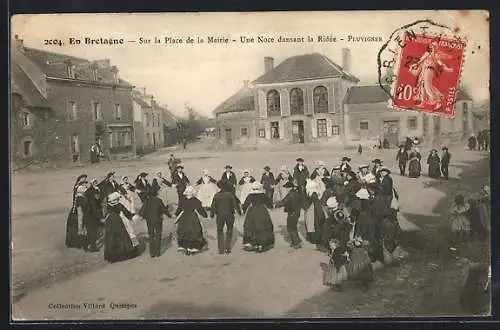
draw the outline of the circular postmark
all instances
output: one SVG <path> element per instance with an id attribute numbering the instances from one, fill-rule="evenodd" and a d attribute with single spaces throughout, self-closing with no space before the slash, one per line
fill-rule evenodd
<path id="1" fill-rule="evenodd" d="M 441 24 L 429 19 L 423 19 L 408 24 L 398 28 L 392 32 L 387 42 L 383 44 L 377 55 L 378 85 L 389 95 L 391 107 L 402 109 L 422 111 L 441 114 L 448 117 L 454 117 L 454 105 L 463 62 L 465 43 L 465 38 L 457 34 L 458 28 Z"/>

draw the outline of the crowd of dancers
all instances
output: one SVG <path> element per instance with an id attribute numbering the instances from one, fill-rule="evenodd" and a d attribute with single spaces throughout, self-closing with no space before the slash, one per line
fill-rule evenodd
<path id="1" fill-rule="evenodd" d="M 158 257 L 161 253 L 162 229 L 165 216 L 174 222 L 178 251 L 190 256 L 209 248 L 200 219 L 214 218 L 217 230 L 217 248 L 219 254 L 231 254 L 235 216 L 243 216 L 243 250 L 261 253 L 272 249 L 276 243 L 272 217 L 273 209 L 283 209 L 287 216 L 286 225 L 291 249 L 301 249 L 303 244 L 298 228 L 299 219 L 303 219 L 306 229 L 305 240 L 314 245 L 317 250 L 329 256 L 328 262 L 322 263 L 324 284 L 338 290 L 347 279 L 359 281 L 366 289 L 373 279 L 372 262 L 391 263 L 402 255 L 399 241 L 401 229 L 397 219 L 399 209 L 398 194 L 394 187 L 390 169 L 384 166 L 382 160 L 374 159 L 371 163 L 353 167 L 349 157 L 343 157 L 340 164 L 328 170 L 325 163 L 318 160 L 311 171 L 300 157 L 291 171 L 283 164 L 275 175 L 269 166 L 265 166 L 259 181 L 252 175 L 250 170 L 243 170 L 239 181 L 231 165 L 226 165 L 218 181 L 203 169 L 200 178 L 192 183 L 185 173 L 181 161 L 172 155 L 168 163 L 171 174 L 167 180 L 159 171 L 152 178 L 144 171 L 131 183 L 125 175 L 119 183 L 114 172 L 110 172 L 103 181 L 89 180 L 85 173 L 76 179 L 73 191 L 73 204 L 67 220 L 66 245 L 92 252 L 99 251 L 98 240 L 103 237 L 105 261 L 114 262 L 138 256 L 140 243 L 133 230 L 132 222 L 144 219 L 148 229 L 150 257 Z M 402 146 L 396 158 L 403 176 L 408 162 L 410 177 L 420 177 L 421 157 L 417 148 L 408 150 Z M 175 187 L 178 203 L 167 203 L 167 187 Z M 433 177 L 434 159 L 437 153 L 434 149 L 429 156 L 429 176 Z M 451 159 L 445 147 L 439 170 L 448 178 L 448 171 L 442 169 L 443 159 Z M 459 226 L 454 220 L 454 232 L 459 232 L 465 225 Z"/>

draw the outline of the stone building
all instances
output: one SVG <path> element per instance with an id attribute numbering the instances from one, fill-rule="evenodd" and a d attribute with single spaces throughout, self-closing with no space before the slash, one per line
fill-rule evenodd
<path id="1" fill-rule="evenodd" d="M 153 95 L 145 93 L 145 90 L 141 91 L 134 90 L 132 94 L 133 98 L 134 120 L 135 144 L 137 154 L 138 153 L 145 153 L 153 151 L 164 146 L 164 120 L 163 109 L 157 105 Z"/>
<path id="2" fill-rule="evenodd" d="M 12 92 L 23 105 L 13 104 L 11 116 L 12 122 L 21 121 L 22 125 L 12 126 L 12 155 L 14 160 L 31 158 L 52 161 L 60 161 L 87 162 L 90 158 L 90 146 L 98 141 L 106 154 L 111 158 L 119 158 L 133 154 L 133 128 L 132 85 L 121 79 L 117 67 L 111 65 L 109 60 L 90 61 L 85 59 L 24 47 L 23 41 L 16 36 L 11 47 L 11 64 L 13 86 Z M 48 109 L 43 115 L 33 107 L 40 108 L 41 104 Z M 25 128 L 24 123 L 29 123 Z"/>
<path id="3" fill-rule="evenodd" d="M 372 145 L 385 137 L 393 147 L 408 137 L 419 137 L 431 142 L 443 139 L 459 139 L 474 133 L 474 129 L 471 98 L 461 89 L 458 94 L 456 115 L 455 119 L 446 119 L 408 111 L 394 110 L 388 107 L 389 96 L 378 86 L 358 86 L 359 79 L 351 74 L 351 55 L 349 49 L 343 48 L 341 67 L 323 55 L 315 53 L 290 57 L 274 68 L 274 58 L 264 58 L 264 74 L 251 83 L 245 81 L 244 86 L 214 110 L 216 121 L 216 135 L 221 145 L 228 146 L 244 146 L 304 144 L 315 144 L 325 146 L 341 145 L 346 146 L 362 144 Z"/>

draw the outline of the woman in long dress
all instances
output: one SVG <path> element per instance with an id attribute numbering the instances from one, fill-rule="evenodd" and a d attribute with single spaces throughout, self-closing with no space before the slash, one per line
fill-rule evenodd
<path id="1" fill-rule="evenodd" d="M 292 182 L 293 184 L 293 178 L 286 166 L 282 165 L 280 169 L 280 172 L 276 178 L 276 182 L 274 192 L 273 198 L 273 202 L 276 203 L 284 199 L 288 193 L 290 189 L 291 188 L 286 188 L 285 186 L 288 182 Z"/>
<path id="2" fill-rule="evenodd" d="M 408 165 L 409 167 L 409 177 L 412 178 L 416 178 L 420 177 L 421 173 L 421 160 L 422 156 L 419 152 L 418 148 L 413 148 L 415 149 L 410 152 Z"/>
<path id="3" fill-rule="evenodd" d="M 134 199 L 135 191 L 135 187 L 130 183 L 128 177 L 123 175 L 121 184 L 122 186 L 124 192 L 125 190 L 125 194 L 123 194 L 123 198 L 122 198 L 121 202 L 127 209 L 130 213 L 135 213 L 136 211 L 135 198 Z"/>
<path id="4" fill-rule="evenodd" d="M 107 208 L 108 214 L 105 220 L 104 259 L 111 263 L 125 260 L 133 258 L 137 256 L 139 243 L 128 222 L 133 216 L 120 202 L 122 196 L 117 191 L 108 196 Z"/>
<path id="5" fill-rule="evenodd" d="M 83 229 L 79 227 L 79 205 L 81 210 L 80 202 L 81 193 L 78 193 L 78 188 L 85 186 L 87 178 L 87 174 L 82 174 L 77 178 L 73 187 L 72 200 L 72 206 L 67 218 L 66 231 L 65 245 L 70 248 L 77 248 L 79 249 L 83 247 L 82 236 L 82 231 Z M 80 188 L 80 192 L 83 188 Z M 80 211 L 81 215 L 83 211 Z"/>
<path id="6" fill-rule="evenodd" d="M 335 291 L 341 291 L 343 282 L 345 282 L 348 278 L 347 270 L 346 265 L 349 261 L 349 255 L 347 249 L 346 244 L 341 242 L 339 239 L 332 239 L 330 242 L 330 254 L 328 263 L 320 263 L 323 273 L 323 285 L 328 286 Z"/>
<path id="7" fill-rule="evenodd" d="M 243 228 L 244 229 L 243 238 L 244 250 L 249 251 L 263 252 L 273 248 L 275 243 L 274 228 L 269 211 L 273 206 L 272 202 L 266 195 L 262 185 L 258 182 L 254 182 L 251 187 L 251 191 L 246 198 L 242 206 L 243 213 L 246 213 Z"/>
<path id="8" fill-rule="evenodd" d="M 440 178 L 441 174 L 440 165 L 440 158 L 438 154 L 436 149 L 432 149 L 429 155 L 427 160 L 428 168 L 428 176 L 432 178 Z"/>
<path id="9" fill-rule="evenodd" d="M 238 199 L 243 203 L 246 199 L 246 198 L 252 189 L 252 184 L 256 181 L 254 177 L 250 175 L 250 170 L 247 169 L 243 171 L 243 175 L 240 180 L 238 184 Z"/>
<path id="10" fill-rule="evenodd" d="M 356 232 L 357 224 L 354 224 L 353 231 L 354 236 L 347 245 L 347 250 L 349 253 L 349 261 L 346 266 L 348 277 L 348 279 L 359 282 L 364 290 L 367 290 L 374 278 L 374 272 L 370 257 L 368 252 L 369 242 L 365 240 L 359 235 Z"/>
<path id="11" fill-rule="evenodd" d="M 307 195 L 304 207 L 305 211 L 306 235 L 306 240 L 315 245 L 318 250 L 323 252 L 327 252 L 327 248 L 322 243 L 321 239 L 326 219 L 325 209 L 321 201 L 322 193 L 319 192 L 320 188 L 317 181 L 308 179 L 306 185 L 306 191 Z"/>
<path id="12" fill-rule="evenodd" d="M 213 198 L 219 190 L 217 186 L 217 182 L 214 178 L 209 175 L 209 171 L 207 169 L 203 169 L 201 178 L 197 182 L 197 192 L 196 196 L 201 202 L 204 209 L 208 211 L 210 210 L 212 204 Z"/>
<path id="13" fill-rule="evenodd" d="M 204 248 L 206 248 L 208 243 L 203 234 L 203 229 L 201 225 L 199 215 L 205 218 L 209 216 L 203 207 L 201 201 L 195 197 L 196 192 L 194 186 L 187 186 L 183 192 L 184 198 L 179 199 L 179 204 L 175 214 L 177 218 L 176 222 L 177 226 L 176 232 L 179 252 L 184 252 L 188 255 L 196 254 Z"/>
<path id="14" fill-rule="evenodd" d="M 490 186 L 484 186 L 480 194 L 478 202 L 481 223 L 484 229 L 489 233 L 491 230 L 491 203 Z"/>

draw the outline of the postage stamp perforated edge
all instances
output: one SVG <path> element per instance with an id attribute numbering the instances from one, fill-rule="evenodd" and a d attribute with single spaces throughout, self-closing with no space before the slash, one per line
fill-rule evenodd
<path id="1" fill-rule="evenodd" d="M 456 114 L 456 99 L 458 95 L 460 83 L 462 78 L 463 68 L 466 59 L 467 41 L 466 36 L 450 36 L 450 34 L 440 33 L 442 34 L 427 32 L 425 37 L 436 38 L 460 41 L 463 45 L 462 57 L 460 62 L 458 78 L 456 84 L 456 92 L 453 101 L 454 110 L 453 115 L 447 115 L 440 112 L 429 112 L 418 109 L 403 107 L 395 105 L 393 101 L 394 97 L 396 97 L 396 90 L 399 76 L 400 66 L 402 62 L 402 48 L 398 49 L 395 55 L 396 60 L 393 69 L 394 74 L 396 78 L 392 80 L 390 92 L 391 98 L 388 99 L 387 103 L 387 107 L 391 109 L 410 112 L 417 114 L 424 114 L 437 117 L 443 117 L 449 119 L 453 119 Z M 401 30 L 399 34 L 400 38 L 404 39 L 405 30 Z"/>

